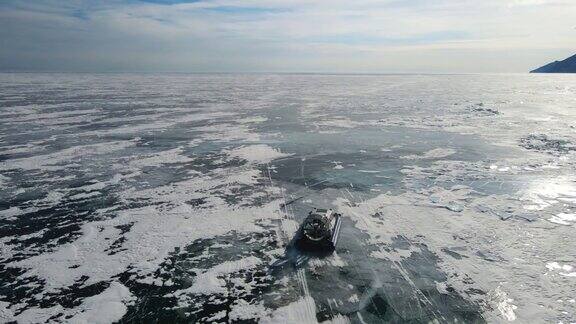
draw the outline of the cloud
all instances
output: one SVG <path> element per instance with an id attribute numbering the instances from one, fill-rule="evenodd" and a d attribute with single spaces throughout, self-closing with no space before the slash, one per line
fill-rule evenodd
<path id="1" fill-rule="evenodd" d="M 304 0 L 209 0 L 189 1 L 167 0 L 116 0 L 104 2 L 40 0 L 32 2 L 23 0 L 8 0 L 0 4 L 0 70 L 162 71 L 215 71 L 422 72 L 523 72 L 550 60 L 568 56 L 576 48 L 573 19 L 576 15 L 576 3 L 559 0 L 497 0 L 475 1 L 421 0 L 411 1 L 389 0 L 382 1 Z"/>

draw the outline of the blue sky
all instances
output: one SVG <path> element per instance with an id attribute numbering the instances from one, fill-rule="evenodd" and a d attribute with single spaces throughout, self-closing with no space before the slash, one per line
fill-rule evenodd
<path id="1" fill-rule="evenodd" d="M 358 0 L 354 1 L 332 0 L 197 0 L 193 1 L 175 0 L 2 0 L 0 4 L 0 71 L 163 71 L 186 72 L 331 72 L 354 73 L 416 72 L 524 72 L 550 61 L 576 54 L 576 0 Z"/>

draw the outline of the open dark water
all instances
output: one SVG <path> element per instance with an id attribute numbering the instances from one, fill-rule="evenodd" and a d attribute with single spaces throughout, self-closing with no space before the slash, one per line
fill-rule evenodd
<path id="1" fill-rule="evenodd" d="M 105 74 L 0 74 L 0 322 L 38 323 L 43 322 L 101 323 L 122 322 L 405 323 L 576 322 L 576 257 L 575 251 L 576 193 L 574 154 L 576 135 L 576 79 L 571 76 L 520 75 L 265 75 Z M 340 240 L 333 255 L 311 258 L 300 267 L 273 269 L 270 265 L 282 257 L 299 224 L 312 207 L 333 208 L 344 215 Z"/>

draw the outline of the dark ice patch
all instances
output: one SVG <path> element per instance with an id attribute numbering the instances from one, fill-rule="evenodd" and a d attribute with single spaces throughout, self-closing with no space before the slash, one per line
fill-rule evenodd
<path id="1" fill-rule="evenodd" d="M 498 110 L 491 108 L 485 106 L 484 103 L 477 103 L 470 107 L 469 106 L 470 111 L 471 111 L 477 114 L 485 116 L 490 116 L 499 115 L 500 113 Z"/>
<path id="2" fill-rule="evenodd" d="M 462 254 L 456 252 L 448 248 L 442 248 L 441 251 L 452 257 L 456 259 L 468 258 L 469 257 Z"/>
<path id="3" fill-rule="evenodd" d="M 573 143 L 566 139 L 552 138 L 545 134 L 532 134 L 520 139 L 520 146 L 530 150 L 545 152 L 554 155 L 558 155 L 567 153 L 571 151 L 575 151 L 576 147 Z"/>

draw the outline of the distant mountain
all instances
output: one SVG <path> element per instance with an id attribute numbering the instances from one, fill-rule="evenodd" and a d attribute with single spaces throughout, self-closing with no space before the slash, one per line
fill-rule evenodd
<path id="1" fill-rule="evenodd" d="M 576 54 L 562 61 L 557 61 L 553 62 L 531 71 L 530 73 L 576 73 Z"/>

